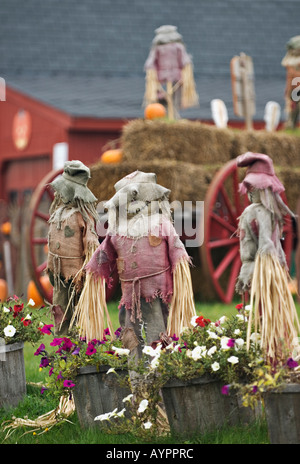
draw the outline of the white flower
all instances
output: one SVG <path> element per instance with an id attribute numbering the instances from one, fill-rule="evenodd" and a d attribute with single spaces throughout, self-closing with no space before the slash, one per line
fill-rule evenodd
<path id="1" fill-rule="evenodd" d="M 117 412 L 117 408 L 115 408 L 112 412 L 108 412 L 108 413 L 101 414 L 98 416 L 94 418 L 94 421 L 98 420 L 101 421 L 108 420 L 112 417 L 117 415 L 116 412 Z"/>
<path id="2" fill-rule="evenodd" d="M 228 341 L 230 340 L 229 337 L 224 336 L 222 337 L 221 338 L 221 349 L 224 350 L 228 350 L 231 348 L 228 345 Z"/>
<path id="3" fill-rule="evenodd" d="M 3 308 L 3 312 L 8 313 L 10 312 L 10 309 L 4 306 Z"/>
<path id="4" fill-rule="evenodd" d="M 144 423 L 143 424 L 144 428 L 146 429 L 150 429 L 152 425 L 153 424 L 149 421 L 148 421 Z"/>
<path id="5" fill-rule="evenodd" d="M 192 317 L 190 322 L 192 326 L 196 327 L 197 326 L 196 319 L 199 317 L 196 315 Z"/>
<path id="6" fill-rule="evenodd" d="M 260 341 L 260 334 L 255 332 L 251 334 L 250 339 L 252 342 L 256 343 Z"/>
<path id="7" fill-rule="evenodd" d="M 152 369 L 156 369 L 159 365 L 159 355 L 157 356 L 155 356 L 151 362 L 150 364 Z"/>
<path id="8" fill-rule="evenodd" d="M 186 356 L 189 358 L 193 357 L 192 356 L 192 351 L 189 349 L 187 349 L 186 352 Z"/>
<path id="9" fill-rule="evenodd" d="M 218 320 L 219 324 L 223 324 L 228 318 L 226 316 L 222 316 L 219 320 L 219 322 Z"/>
<path id="10" fill-rule="evenodd" d="M 219 370 L 220 366 L 218 362 L 214 362 L 211 366 L 212 370 L 215 371 Z"/>
<path id="11" fill-rule="evenodd" d="M 156 353 L 154 349 L 150 346 L 145 346 L 142 351 L 144 353 L 150 356 L 155 356 Z"/>
<path id="12" fill-rule="evenodd" d="M 145 399 L 141 401 L 139 405 L 138 411 L 136 412 L 140 413 L 144 412 L 147 409 L 148 405 L 148 400 Z"/>
<path id="13" fill-rule="evenodd" d="M 29 301 L 28 300 L 28 305 L 33 306 L 35 306 L 35 303 L 33 299 L 31 297 Z"/>
<path id="14" fill-rule="evenodd" d="M 129 394 L 129 395 L 124 398 L 123 398 L 122 402 L 124 402 L 124 403 L 128 401 L 130 401 L 133 396 L 133 394 Z"/>
<path id="15" fill-rule="evenodd" d="M 235 340 L 235 345 L 234 345 L 236 350 L 238 350 L 242 348 L 245 342 L 242 338 L 238 338 L 236 339 Z"/>
<path id="16" fill-rule="evenodd" d="M 124 414 L 126 410 L 126 408 L 123 408 L 122 410 L 117 413 L 116 412 L 116 416 L 120 417 L 124 417 Z"/>
<path id="17" fill-rule="evenodd" d="M 235 335 L 240 335 L 241 334 L 241 330 L 239 329 L 235 329 L 234 332 Z"/>
<path id="18" fill-rule="evenodd" d="M 191 357 L 192 357 L 194 361 L 196 361 L 200 359 L 205 356 L 207 351 L 205 346 L 197 346 L 192 350 Z"/>
<path id="19" fill-rule="evenodd" d="M 24 319 L 27 320 L 31 320 L 31 315 L 29 314 L 28 313 Z"/>
<path id="20" fill-rule="evenodd" d="M 217 348 L 216 346 L 212 346 L 207 352 L 208 357 L 209 356 L 213 356 L 211 355 L 216 352 Z"/>
<path id="21" fill-rule="evenodd" d="M 234 356 L 232 356 L 228 358 L 227 361 L 232 364 L 237 364 L 239 361 L 238 357 Z"/>
<path id="22" fill-rule="evenodd" d="M 208 339 L 218 339 L 220 338 L 215 332 L 208 330 L 207 329 L 207 334 L 209 335 Z"/>
<path id="23" fill-rule="evenodd" d="M 246 315 L 241 314 L 237 314 L 236 317 L 238 320 L 242 322 L 247 321 L 247 319 L 248 319 Z"/>
<path id="24" fill-rule="evenodd" d="M 116 373 L 116 372 L 114 368 L 110 368 L 107 372 L 106 374 L 113 373 L 117 374 Z"/>
<path id="25" fill-rule="evenodd" d="M 15 335 L 16 331 L 15 327 L 11 325 L 9 325 L 4 328 L 4 333 L 6 337 L 13 337 Z"/>
<path id="26" fill-rule="evenodd" d="M 119 348 L 114 346 L 112 348 L 115 352 L 117 354 L 121 356 L 124 355 L 128 356 L 130 352 L 130 350 L 128 349 Z"/>
<path id="27" fill-rule="evenodd" d="M 245 307 L 245 311 L 251 311 L 251 305 L 246 305 Z"/>

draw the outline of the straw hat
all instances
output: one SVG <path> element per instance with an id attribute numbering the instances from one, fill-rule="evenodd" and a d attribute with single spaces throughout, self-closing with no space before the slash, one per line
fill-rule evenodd
<path id="1" fill-rule="evenodd" d="M 237 167 L 248 167 L 245 178 L 241 184 L 239 184 L 239 191 L 244 194 L 252 187 L 258 189 L 265 189 L 270 188 L 275 193 L 280 193 L 284 191 L 284 187 L 275 174 L 275 172 L 272 159 L 266 154 L 247 152 L 237 158 Z"/>
<path id="2" fill-rule="evenodd" d="M 87 186 L 88 181 L 90 178 L 90 169 L 86 166 L 79 160 L 74 160 L 65 162 L 64 166 L 64 170 L 63 174 L 56 179 L 50 184 L 56 192 L 58 192 L 65 203 L 78 199 L 82 200 L 87 203 L 93 203 L 98 200 Z"/>

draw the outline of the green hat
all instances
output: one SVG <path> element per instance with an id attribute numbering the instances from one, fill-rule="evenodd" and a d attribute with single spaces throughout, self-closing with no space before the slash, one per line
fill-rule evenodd
<path id="1" fill-rule="evenodd" d="M 93 203 L 98 200 L 87 186 L 88 181 L 90 178 L 90 169 L 86 166 L 79 160 L 74 160 L 65 162 L 64 166 L 64 170 L 63 174 L 56 179 L 50 184 L 57 193 L 61 196 L 62 200 L 66 203 L 70 202 L 76 199 L 79 199 L 86 203 Z"/>

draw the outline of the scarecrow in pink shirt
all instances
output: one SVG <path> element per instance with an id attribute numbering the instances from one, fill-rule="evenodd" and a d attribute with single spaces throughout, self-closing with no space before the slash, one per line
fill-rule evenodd
<path id="1" fill-rule="evenodd" d="M 181 36 L 178 32 L 176 26 L 170 25 L 164 25 L 155 30 L 155 34 L 149 54 L 144 66 L 146 74 L 146 84 L 144 100 L 145 105 L 158 101 L 167 101 L 169 112 L 169 117 L 174 118 L 179 117 L 179 109 L 198 105 L 198 97 L 195 86 L 193 71 L 192 57 L 187 52 Z"/>
<path id="2" fill-rule="evenodd" d="M 120 180 L 115 185 L 116 194 L 104 205 L 108 211 L 108 224 L 107 235 L 87 265 L 86 270 L 102 282 L 109 285 L 115 268 L 117 268 L 122 290 L 122 296 L 119 307 L 120 322 L 123 328 L 122 337 L 124 347 L 130 350 L 132 356 L 141 358 L 143 346 L 162 340 L 166 340 L 175 333 L 179 335 L 184 326 L 189 326 L 191 318 L 196 314 L 194 304 L 189 265 L 190 259 L 172 223 L 169 200 L 169 190 L 157 184 L 155 174 L 136 171 Z"/>

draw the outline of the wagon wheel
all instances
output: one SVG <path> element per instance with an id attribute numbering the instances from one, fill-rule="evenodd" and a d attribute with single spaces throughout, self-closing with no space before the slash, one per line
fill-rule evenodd
<path id="1" fill-rule="evenodd" d="M 29 207 L 29 221 L 27 238 L 29 254 L 28 254 L 30 275 L 42 297 L 51 304 L 52 298 L 53 290 L 46 290 L 42 284 L 42 278 L 47 265 L 48 222 L 49 218 L 49 209 L 54 197 L 54 191 L 50 184 L 57 177 L 62 174 L 63 169 L 52 171 L 41 180 L 34 192 L 31 199 Z M 110 288 L 106 287 L 106 297 L 107 301 L 111 299 L 116 290 L 118 283 L 117 275 L 114 275 L 112 284 Z"/>
<path id="2" fill-rule="evenodd" d="M 206 194 L 204 205 L 205 210 L 204 217 L 204 240 L 200 252 L 203 265 L 217 294 L 224 303 L 230 303 L 234 296 L 236 280 L 240 271 L 241 263 L 239 249 L 239 239 L 236 233 L 238 225 L 238 219 L 244 209 L 249 203 L 247 195 L 241 196 L 238 191 L 239 177 L 241 170 L 237 169 L 236 160 L 232 160 L 219 170 L 210 185 Z M 288 265 L 290 264 L 291 255 L 293 244 L 293 225 L 290 217 L 286 217 L 286 222 L 283 231 L 283 248 L 285 252 Z"/>

